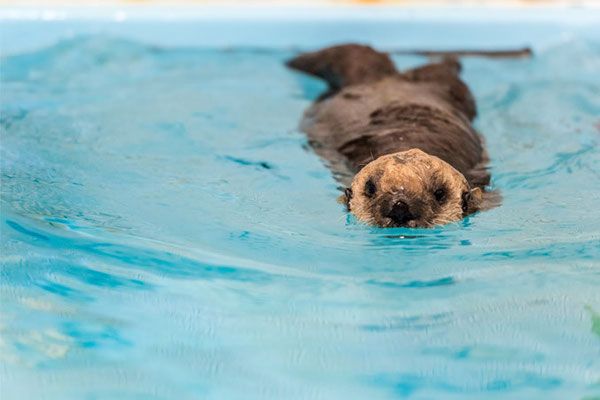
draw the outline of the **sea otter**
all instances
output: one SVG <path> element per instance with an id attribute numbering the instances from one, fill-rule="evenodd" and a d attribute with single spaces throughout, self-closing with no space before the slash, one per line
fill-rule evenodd
<path id="1" fill-rule="evenodd" d="M 301 126 L 314 150 L 327 161 L 337 180 L 347 186 L 341 200 L 359 221 L 382 227 L 432 227 L 459 220 L 482 208 L 490 176 L 487 170 L 488 159 L 482 138 L 471 123 L 477 112 L 471 91 L 459 77 L 461 66 L 455 57 L 447 57 L 440 61 L 402 72 L 398 71 L 388 55 L 363 45 L 347 44 L 301 55 L 287 62 L 288 66 L 323 79 L 329 84 L 328 88 L 305 113 Z"/>

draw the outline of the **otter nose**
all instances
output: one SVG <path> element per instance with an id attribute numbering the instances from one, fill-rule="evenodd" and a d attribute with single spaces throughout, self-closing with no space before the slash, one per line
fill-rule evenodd
<path id="1" fill-rule="evenodd" d="M 397 201 L 392 207 L 387 215 L 387 217 L 391 218 L 396 224 L 402 225 L 411 220 L 416 218 L 411 214 L 410 209 L 407 203 L 403 201 Z"/>

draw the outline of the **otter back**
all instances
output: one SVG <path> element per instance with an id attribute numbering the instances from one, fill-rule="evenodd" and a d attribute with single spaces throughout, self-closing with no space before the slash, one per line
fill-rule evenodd
<path id="1" fill-rule="evenodd" d="M 489 182 L 489 175 L 485 167 L 488 160 L 480 136 L 470 124 L 476 113 L 475 103 L 469 89 L 459 78 L 460 65 L 456 59 L 447 59 L 400 73 L 395 68 L 387 55 L 375 51 L 368 46 L 343 45 L 300 56 L 288 62 L 289 66 L 326 80 L 330 88 L 305 113 L 300 128 L 308 134 L 312 146 L 319 155 L 327 160 L 337 179 L 346 185 L 358 170 L 371 161 L 383 155 L 416 148 L 442 159 L 461 172 L 473 186 L 486 186 Z"/>

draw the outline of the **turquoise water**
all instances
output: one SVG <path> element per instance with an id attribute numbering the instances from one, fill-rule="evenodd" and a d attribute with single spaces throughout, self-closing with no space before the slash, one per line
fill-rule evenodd
<path id="1" fill-rule="evenodd" d="M 540 50 L 532 59 L 514 60 L 465 59 L 463 76 L 475 93 L 480 113 L 476 123 L 487 139 L 494 187 L 503 192 L 503 206 L 433 230 L 378 229 L 357 224 L 335 200 L 338 186 L 297 128 L 302 112 L 325 87 L 321 82 L 286 69 L 282 64 L 294 52 L 245 48 L 162 48 L 105 36 L 86 36 L 67 40 L 35 52 L 1 57 L 1 244 L 0 397 L 4 399 L 396 399 L 597 399 L 600 394 L 600 85 L 600 43 L 573 38 Z M 401 69 L 420 64 L 426 59 L 406 55 L 394 58 Z"/>

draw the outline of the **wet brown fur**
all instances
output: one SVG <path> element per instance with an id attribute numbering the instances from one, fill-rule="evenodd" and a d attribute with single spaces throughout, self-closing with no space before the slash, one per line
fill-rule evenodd
<path id="1" fill-rule="evenodd" d="M 470 123 L 477 113 L 474 101 L 468 88 L 459 78 L 460 65 L 456 59 L 447 59 L 400 73 L 396 69 L 388 55 L 360 45 L 342 45 L 302 55 L 287 63 L 291 67 L 324 79 L 329 83 L 329 89 L 306 111 L 301 127 L 308 135 L 312 146 L 318 154 L 327 160 L 337 179 L 348 187 L 344 198 L 349 210 L 361 221 L 380 226 L 430 227 L 458 220 L 480 208 L 483 189 L 490 180 L 486 167 L 488 161 L 482 138 Z M 399 225 L 386 216 L 390 204 L 401 200 L 406 203 L 415 214 L 415 218 Z M 442 202 L 433 194 L 443 189 L 446 194 Z"/>

